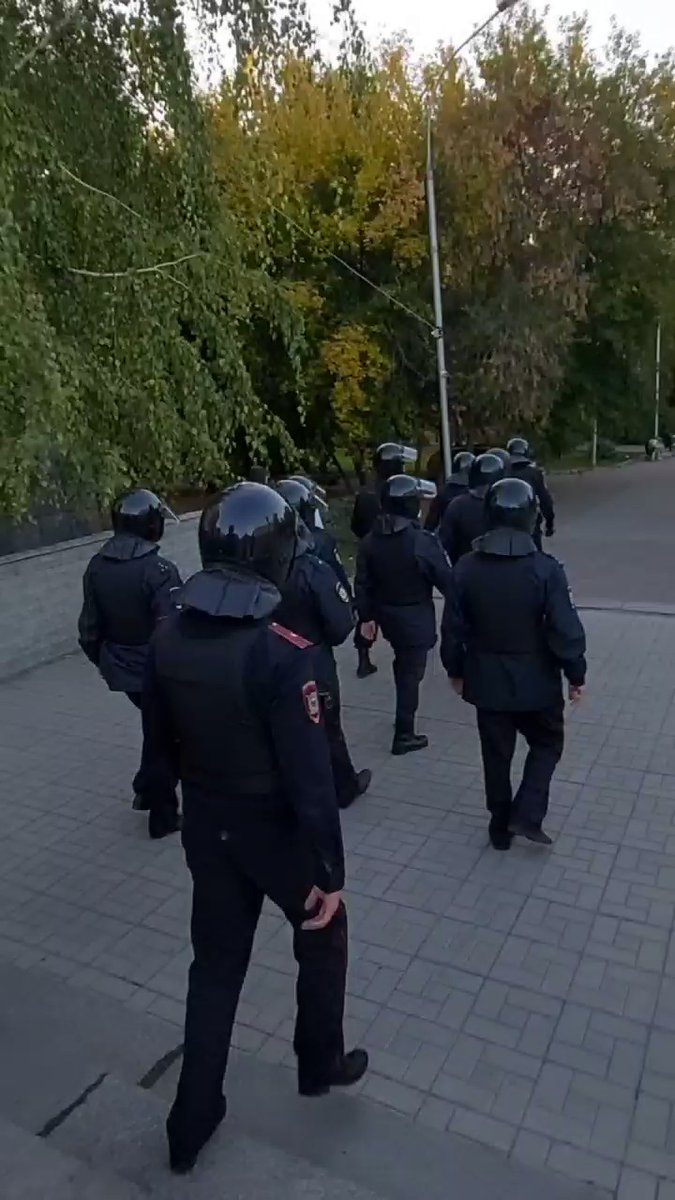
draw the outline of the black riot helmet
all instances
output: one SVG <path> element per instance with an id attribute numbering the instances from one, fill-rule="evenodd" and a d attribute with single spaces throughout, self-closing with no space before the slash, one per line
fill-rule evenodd
<path id="1" fill-rule="evenodd" d="M 513 437 L 507 444 L 507 449 L 513 463 L 528 463 L 532 461 L 532 454 L 530 444 L 525 438 L 519 437 Z"/>
<path id="2" fill-rule="evenodd" d="M 456 453 L 453 458 L 453 475 L 458 476 L 468 477 L 468 472 L 476 456 L 470 451 L 463 450 Z"/>
<path id="3" fill-rule="evenodd" d="M 379 480 L 384 481 L 396 475 L 403 474 L 406 463 L 416 463 L 418 455 L 416 449 L 399 443 L 390 442 L 381 444 L 376 450 L 373 457 L 373 465 Z"/>
<path id="4" fill-rule="evenodd" d="M 537 513 L 537 502 L 533 489 L 526 481 L 516 478 L 506 478 L 492 485 L 488 492 L 486 502 L 487 521 L 490 529 L 502 527 L 525 532 L 531 534 L 535 524 Z"/>
<path id="5" fill-rule="evenodd" d="M 489 453 L 497 456 L 502 462 L 504 466 L 506 475 L 508 475 L 511 467 L 511 456 L 508 450 L 503 448 L 490 448 Z"/>
<path id="6" fill-rule="evenodd" d="M 397 474 L 385 481 L 382 491 L 381 500 L 383 512 L 388 516 L 400 519 L 403 524 L 419 518 L 421 498 L 425 496 L 431 498 L 435 497 L 437 493 L 436 485 L 432 482 L 403 474 Z"/>
<path id="7" fill-rule="evenodd" d="M 303 484 L 312 495 L 319 500 L 320 504 L 325 508 L 327 508 L 325 501 L 326 492 L 323 487 L 309 477 L 301 474 L 294 474 L 287 477 L 289 479 L 297 482 Z"/>
<path id="8" fill-rule="evenodd" d="M 242 481 L 227 488 L 207 504 L 202 513 L 199 526 L 199 544 L 203 567 L 230 566 L 243 569 L 261 577 L 280 587 L 287 579 L 295 557 L 298 540 L 298 519 L 296 513 L 278 492 L 264 485 Z"/>
<path id="9" fill-rule="evenodd" d="M 504 479 L 505 471 L 503 462 L 497 455 L 487 452 L 476 457 L 469 470 L 468 477 L 468 483 L 469 491 L 475 495 L 481 497 L 485 496 L 489 487 L 498 481 Z"/>
<path id="10" fill-rule="evenodd" d="M 309 530 L 314 529 L 316 524 L 316 516 L 319 499 L 305 484 L 298 479 L 287 478 L 276 483 L 276 489 L 286 501 L 297 513 Z M 325 502 L 321 501 L 325 506 Z"/>
<path id="11" fill-rule="evenodd" d="M 178 519 L 169 507 L 152 491 L 142 488 L 137 488 L 122 494 L 113 503 L 111 512 L 112 526 L 115 534 L 126 533 L 153 542 L 159 542 L 163 535 L 166 518 L 177 523 Z"/>

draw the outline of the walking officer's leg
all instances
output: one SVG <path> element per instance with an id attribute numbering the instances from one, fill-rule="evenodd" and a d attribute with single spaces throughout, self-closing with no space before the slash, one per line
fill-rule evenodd
<path id="1" fill-rule="evenodd" d="M 552 843 L 550 837 L 542 831 L 542 823 L 547 815 L 551 780 L 564 748 L 564 710 L 562 705 L 537 712 L 519 714 L 519 729 L 528 742 L 529 749 L 524 768 L 522 780 L 513 803 L 513 823 L 517 832 L 544 845 Z"/>
<path id="2" fill-rule="evenodd" d="M 181 827 L 178 809 L 178 801 L 176 793 L 176 779 L 165 760 L 156 761 L 149 751 L 147 742 L 144 735 L 142 744 L 141 763 L 133 782 L 134 796 L 133 809 L 149 812 L 148 831 L 151 838 L 159 839 L 178 831 Z M 134 705 L 142 711 L 142 693 L 126 693 Z"/>
<path id="3" fill-rule="evenodd" d="M 378 668 L 372 661 L 370 657 L 370 653 L 372 648 L 372 643 L 363 638 L 360 629 L 360 625 L 358 622 L 354 634 L 354 645 L 358 654 L 357 678 L 365 678 L 376 672 Z"/>
<path id="4" fill-rule="evenodd" d="M 313 915 L 305 906 L 313 888 L 316 871 L 312 853 L 301 834 L 294 831 L 277 837 L 266 846 L 259 843 L 255 861 L 247 859 L 245 869 L 287 917 L 294 930 L 293 948 L 298 968 L 296 991 L 297 1007 L 294 1047 L 298 1062 L 298 1083 L 301 1094 L 316 1095 L 325 1093 L 332 1086 L 347 1086 L 357 1081 L 366 1071 L 368 1060 L 364 1050 L 344 1054 L 343 1022 L 348 954 L 346 910 L 341 902 L 329 925 L 322 929 L 304 930 L 301 925 Z"/>
<path id="5" fill-rule="evenodd" d="M 176 1098 L 167 1122 L 172 1167 L 176 1170 L 188 1170 L 224 1115 L 225 1103 L 222 1091 L 236 1009 L 247 968 L 264 894 L 241 869 L 218 830 L 210 826 L 206 829 L 187 828 L 183 835 L 186 858 L 193 880 L 193 896 L 191 934 L 194 956 L 189 975 L 182 1068 Z"/>
<path id="6" fill-rule="evenodd" d="M 139 769 L 134 777 L 132 785 L 134 794 L 132 806 L 136 811 L 148 811 L 150 806 L 149 800 L 145 794 L 146 783 L 145 778 L 147 774 L 147 763 L 144 763 L 145 753 L 145 740 L 142 749 L 141 762 Z M 126 692 L 127 697 L 131 702 L 140 712 L 141 708 L 141 692 Z"/>
<path id="7" fill-rule="evenodd" d="M 349 807 L 354 800 L 365 792 L 371 780 L 371 771 L 363 770 L 357 773 L 353 765 L 341 723 L 341 710 L 339 684 L 336 676 L 333 684 L 320 692 L 324 717 L 324 725 L 329 746 L 332 770 L 338 802 L 341 809 Z"/>
<path id="8" fill-rule="evenodd" d="M 491 816 L 489 831 L 490 840 L 495 849 L 506 850 L 510 845 L 509 826 L 512 796 L 511 783 L 511 765 L 515 749 L 517 733 L 515 714 L 477 709 L 477 718 L 484 772 L 486 804 Z"/>
<path id="9" fill-rule="evenodd" d="M 414 647 L 394 647 L 393 670 L 396 688 L 396 710 L 395 731 L 392 752 L 397 755 L 424 748 L 428 745 L 428 737 L 415 733 L 415 719 L 419 701 L 419 691 L 426 669 L 427 651 Z"/>

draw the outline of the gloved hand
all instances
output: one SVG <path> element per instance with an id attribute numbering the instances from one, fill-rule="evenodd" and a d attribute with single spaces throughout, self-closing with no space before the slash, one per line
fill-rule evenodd
<path id="1" fill-rule="evenodd" d="M 554 526 L 552 524 L 546 526 L 545 533 L 545 537 L 549 538 L 553 537 L 555 532 Z"/>

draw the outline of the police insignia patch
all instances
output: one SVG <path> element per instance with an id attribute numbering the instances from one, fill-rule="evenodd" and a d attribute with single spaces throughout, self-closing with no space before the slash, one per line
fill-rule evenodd
<path id="1" fill-rule="evenodd" d="M 302 692 L 304 706 L 310 720 L 315 724 L 319 724 L 321 715 L 319 695 L 317 685 L 315 681 L 311 681 L 303 685 Z"/>
<path id="2" fill-rule="evenodd" d="M 349 596 L 345 588 L 339 581 L 336 585 L 336 592 L 340 599 L 345 603 L 349 603 Z"/>

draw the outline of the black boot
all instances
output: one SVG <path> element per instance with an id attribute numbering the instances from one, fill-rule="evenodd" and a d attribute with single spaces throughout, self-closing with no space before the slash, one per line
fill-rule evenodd
<path id="1" fill-rule="evenodd" d="M 298 1086 L 299 1094 L 306 1097 L 317 1097 L 327 1094 L 332 1087 L 346 1087 L 355 1085 L 363 1076 L 368 1068 L 369 1061 L 367 1052 L 362 1049 L 354 1049 L 344 1055 L 326 1077 L 320 1078 L 298 1064 Z"/>
<path id="2" fill-rule="evenodd" d="M 166 1128 L 169 1145 L 170 1169 L 176 1174 L 186 1174 L 192 1170 L 201 1151 L 225 1117 L 227 1108 L 226 1099 L 223 1096 L 213 1118 L 197 1141 L 191 1141 L 190 1146 L 178 1131 L 178 1121 L 176 1104 L 172 1109 L 167 1120 Z"/>
<path id="3" fill-rule="evenodd" d="M 516 821 L 509 824 L 509 832 L 514 836 L 521 836 L 534 843 L 545 846 L 552 846 L 553 840 L 540 826 L 528 825 L 522 822 Z"/>
<path id="4" fill-rule="evenodd" d="M 135 791 L 132 803 L 132 809 L 135 811 L 149 811 L 150 807 L 150 802 L 146 797 Z"/>
<path id="5" fill-rule="evenodd" d="M 491 845 L 495 850 L 502 851 L 508 851 L 511 846 L 512 836 L 508 829 L 505 828 L 503 823 L 497 822 L 493 818 L 489 825 L 489 837 Z"/>
<path id="6" fill-rule="evenodd" d="M 371 661 L 369 651 L 367 650 L 359 650 L 358 655 L 357 677 L 361 679 L 365 678 L 377 672 L 377 666 Z"/>
<path id="7" fill-rule="evenodd" d="M 428 738 L 426 735 L 416 734 L 413 732 L 403 732 L 395 731 L 392 747 L 391 754 L 398 756 L 424 749 L 428 747 Z"/>
<path id="8" fill-rule="evenodd" d="M 182 816 L 177 810 L 161 808 L 149 811 L 148 832 L 151 839 L 158 840 L 182 830 Z"/>
<path id="9" fill-rule="evenodd" d="M 370 785 L 372 778 L 372 771 L 369 769 L 364 769 L 356 774 L 356 788 L 352 795 L 348 798 L 338 798 L 339 807 L 343 810 L 349 808 L 354 801 L 365 793 Z"/>

